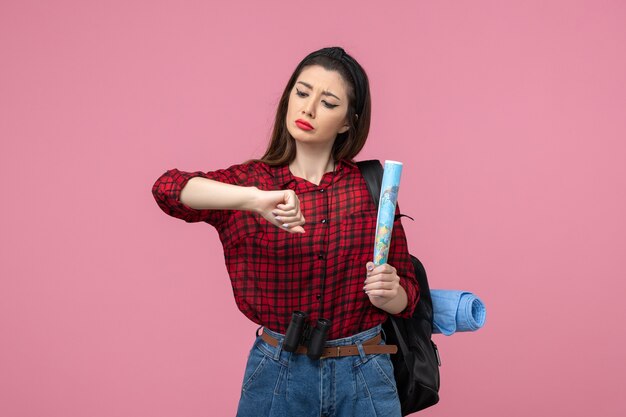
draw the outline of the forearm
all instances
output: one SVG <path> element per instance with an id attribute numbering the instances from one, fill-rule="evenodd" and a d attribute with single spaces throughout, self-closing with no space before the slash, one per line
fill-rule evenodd
<path id="1" fill-rule="evenodd" d="M 255 187 L 247 187 L 228 184 L 201 177 L 195 177 L 188 180 L 180 194 L 180 201 L 188 207 L 199 210 L 210 209 L 239 210 L 249 211 L 254 210 L 256 206 L 254 202 L 258 194 L 259 189 Z"/>

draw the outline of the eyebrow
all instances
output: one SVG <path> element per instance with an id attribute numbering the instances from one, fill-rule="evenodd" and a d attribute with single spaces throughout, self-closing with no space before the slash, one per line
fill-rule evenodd
<path id="1" fill-rule="evenodd" d="M 335 98 L 340 101 L 341 101 L 341 99 L 335 95 L 327 91 L 323 91 L 322 94 L 327 96 L 331 96 Z M 298 81 L 299 84 L 302 84 L 310 89 L 312 89 L 312 85 L 302 81 Z"/>

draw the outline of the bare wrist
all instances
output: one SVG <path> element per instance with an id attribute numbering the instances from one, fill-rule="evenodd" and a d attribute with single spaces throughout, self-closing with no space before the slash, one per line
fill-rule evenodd
<path id="1" fill-rule="evenodd" d="M 263 191 L 259 189 L 255 186 L 246 187 L 249 195 L 245 200 L 244 204 L 242 208 L 245 211 L 250 211 L 256 213 L 260 213 L 259 202 L 260 196 Z"/>

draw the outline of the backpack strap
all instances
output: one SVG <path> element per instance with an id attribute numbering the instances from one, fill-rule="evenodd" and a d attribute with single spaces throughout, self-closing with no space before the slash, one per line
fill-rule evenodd
<path id="1" fill-rule="evenodd" d="M 384 170 L 380 160 L 367 160 L 356 162 L 367 184 L 368 190 L 376 208 L 378 208 Z"/>
<path id="2" fill-rule="evenodd" d="M 360 170 L 366 182 L 369 193 L 377 209 L 378 209 L 383 176 L 384 172 L 384 168 L 379 160 L 368 160 L 364 161 L 359 161 L 356 163 Z M 398 214 L 394 217 L 394 221 L 401 217 L 406 217 L 414 221 L 413 217 L 403 214 Z"/>

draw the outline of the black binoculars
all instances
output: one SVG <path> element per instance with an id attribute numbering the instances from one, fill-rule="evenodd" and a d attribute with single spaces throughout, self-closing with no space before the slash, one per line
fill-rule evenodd
<path id="1" fill-rule="evenodd" d="M 308 318 L 307 314 L 301 311 L 293 311 L 291 321 L 287 329 L 283 345 L 283 349 L 288 352 L 294 352 L 300 344 L 307 346 L 307 356 L 315 361 L 320 358 L 326 341 L 328 332 L 331 326 L 331 321 L 323 318 L 318 319 L 315 327 L 311 327 L 308 322 Z"/>

